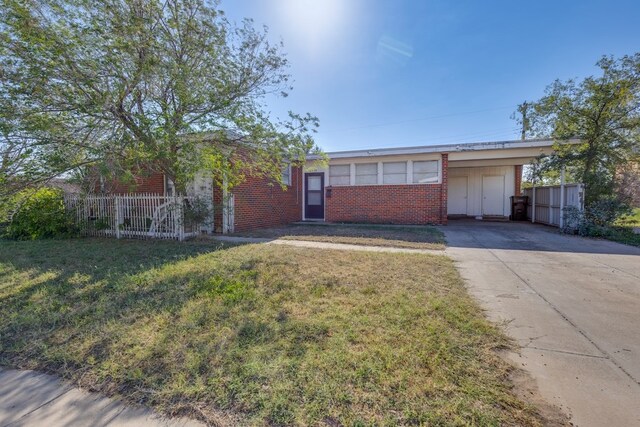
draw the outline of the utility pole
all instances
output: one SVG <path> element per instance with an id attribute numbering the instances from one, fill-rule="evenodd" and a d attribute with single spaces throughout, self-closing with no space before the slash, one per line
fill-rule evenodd
<path id="1" fill-rule="evenodd" d="M 531 106 L 525 101 L 524 103 L 519 105 L 517 110 L 521 113 L 522 117 L 522 124 L 521 139 L 523 142 L 526 138 L 526 132 L 528 131 L 529 127 L 529 120 L 527 116 L 528 108 Z"/>

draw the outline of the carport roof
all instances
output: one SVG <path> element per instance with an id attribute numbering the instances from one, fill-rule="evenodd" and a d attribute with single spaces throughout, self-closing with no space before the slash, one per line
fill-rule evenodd
<path id="1" fill-rule="evenodd" d="M 549 148 L 553 146 L 555 140 L 549 139 L 530 139 L 525 141 L 520 140 L 468 143 L 404 147 L 384 148 L 331 152 L 325 154 L 331 159 L 367 157 L 388 156 L 416 154 L 439 153 L 445 153 L 468 152 L 490 150 L 503 150 L 529 148 Z M 317 157 L 315 156 L 309 156 L 310 161 Z M 571 139 L 570 143 L 575 143 L 579 141 Z"/>

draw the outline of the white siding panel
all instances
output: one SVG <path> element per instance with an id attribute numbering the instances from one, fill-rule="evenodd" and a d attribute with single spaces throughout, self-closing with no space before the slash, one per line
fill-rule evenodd
<path id="1" fill-rule="evenodd" d="M 464 176 L 468 176 L 468 216 L 482 216 L 482 188 L 483 176 L 491 176 L 500 175 L 504 176 L 505 185 L 503 215 L 510 216 L 510 196 L 515 195 L 515 170 L 514 166 L 497 166 L 493 167 L 450 168 L 448 169 L 448 177 Z"/>

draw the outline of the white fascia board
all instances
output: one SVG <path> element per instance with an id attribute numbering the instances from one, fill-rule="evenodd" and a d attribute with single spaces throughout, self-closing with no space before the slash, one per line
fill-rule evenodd
<path id="1" fill-rule="evenodd" d="M 555 140 L 549 139 L 537 139 L 533 140 L 524 140 L 472 143 L 406 147 L 362 150 L 357 150 L 326 153 L 330 160 L 345 158 L 355 158 L 406 155 L 432 153 L 448 153 L 491 150 L 504 150 L 522 148 L 544 148 L 553 146 Z M 307 160 L 314 160 L 316 156 L 309 156 Z M 580 142 L 577 140 L 570 140 L 569 143 L 575 143 Z"/>

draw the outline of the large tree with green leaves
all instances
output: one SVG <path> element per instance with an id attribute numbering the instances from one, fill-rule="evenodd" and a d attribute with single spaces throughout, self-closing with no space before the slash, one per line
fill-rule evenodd
<path id="1" fill-rule="evenodd" d="M 601 71 L 601 75 L 588 77 L 582 80 L 555 81 L 547 89 L 544 97 L 532 104 L 527 117 L 529 136 L 554 138 L 557 142 L 555 155 L 544 161 L 541 170 L 567 167 L 573 177 L 586 185 L 586 204 L 614 194 L 615 178 L 620 167 L 637 158 L 640 153 L 640 53 L 620 58 L 602 57 L 597 64 Z"/>
<path id="2" fill-rule="evenodd" d="M 0 96 L 9 109 L 0 112 L 4 144 L 29 156 L 20 160 L 38 175 L 54 174 L 89 164 L 108 165 L 107 169 L 121 173 L 150 167 L 166 174 L 182 189 L 197 171 L 208 171 L 218 179 L 223 176 L 231 183 L 238 181 L 246 172 L 279 179 L 282 166 L 287 161 L 303 161 L 306 154 L 315 149 L 312 136 L 318 121 L 313 116 L 290 113 L 285 119 L 273 118 L 265 106 L 269 96 L 286 96 L 290 88 L 287 61 L 279 45 L 268 42 L 266 29 L 257 30 L 249 19 L 237 24 L 230 22 L 215 2 L 202 0 L 0 0 Z"/>

